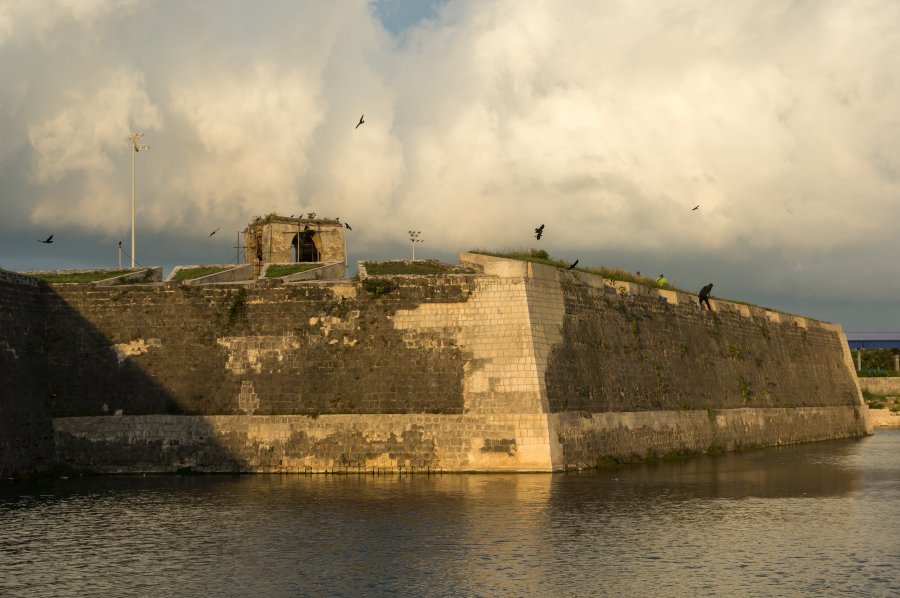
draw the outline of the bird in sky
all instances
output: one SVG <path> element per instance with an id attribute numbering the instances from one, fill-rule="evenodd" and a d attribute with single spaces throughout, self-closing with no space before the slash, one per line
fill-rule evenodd
<path id="1" fill-rule="evenodd" d="M 541 224 L 540 226 L 534 229 L 535 231 L 535 239 L 540 240 L 543 233 L 544 228 L 545 224 Z"/>
<path id="2" fill-rule="evenodd" d="M 209 236 L 210 237 L 211 237 L 222 228 L 220 227 L 210 233 Z"/>
<path id="3" fill-rule="evenodd" d="M 352 231 L 352 230 L 351 226 L 347 223 L 345 221 L 344 226 L 347 230 Z"/>
<path id="4" fill-rule="evenodd" d="M 52 234 L 45 240 L 39 240 L 37 241 L 43 243 L 48 244 L 53 243 L 52 238 L 53 240 L 53 236 Z"/>
<path id="5" fill-rule="evenodd" d="M 364 124 L 364 113 L 360 118 L 358 123 L 355 128 L 357 128 L 362 124 Z"/>
<path id="6" fill-rule="evenodd" d="M 700 206 L 698 205 L 693 208 L 692 207 L 692 211 L 694 211 L 698 210 Z"/>
<path id="7" fill-rule="evenodd" d="M 567 269 L 569 270 L 574 269 L 577 265 L 579 261 L 577 258 Z"/>

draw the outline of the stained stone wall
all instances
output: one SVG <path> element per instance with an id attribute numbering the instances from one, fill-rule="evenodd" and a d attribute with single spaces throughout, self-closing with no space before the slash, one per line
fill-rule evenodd
<path id="1" fill-rule="evenodd" d="M 548 460 L 522 458 L 539 452 L 532 449 L 547 440 L 531 433 L 547 423 L 541 414 L 501 415 L 392 415 L 325 415 L 315 418 L 300 416 L 139 416 L 55 418 L 58 460 L 65 466 L 90 468 L 102 472 L 156 472 L 184 468 L 215 472 L 300 473 L 356 473 L 486 471 L 548 471 Z"/>
<path id="2" fill-rule="evenodd" d="M 848 346 L 839 326 L 741 304 L 712 300 L 713 312 L 701 311 L 694 295 L 625 283 L 611 283 L 598 276 L 540 265 L 462 254 L 463 264 L 508 279 L 523 279 L 528 307 L 535 366 L 544 410 L 548 414 L 549 446 L 554 469 L 592 467 L 606 459 L 627 460 L 683 451 L 702 452 L 784 444 L 865 435 L 873 430 L 856 381 Z"/>
<path id="3" fill-rule="evenodd" d="M 643 296 L 606 286 L 599 288 L 586 285 L 573 275 L 560 280 L 564 313 L 559 340 L 549 354 L 546 378 L 550 412 L 579 411 L 598 412 L 719 409 L 753 407 L 854 406 L 860 402 L 854 374 L 846 367 L 843 338 L 833 326 L 815 321 L 769 312 L 762 308 L 717 302 L 714 311 L 701 310 L 694 300 L 671 303 L 660 296 Z"/>
<path id="4" fill-rule="evenodd" d="M 859 384 L 862 389 L 877 395 L 900 396 L 900 377 L 872 377 L 870 378 L 858 378 Z"/>
<path id="5" fill-rule="evenodd" d="M 0 478 L 33 474 L 48 468 L 53 458 L 53 433 L 49 402 L 51 392 L 46 383 L 48 364 L 44 357 L 41 339 L 45 332 L 44 311 L 45 285 L 36 279 L 0 270 Z"/>
<path id="6" fill-rule="evenodd" d="M 465 357 L 444 330 L 400 330 L 392 323 L 396 313 L 424 302 L 455 304 L 468 299 L 470 280 L 460 277 L 455 279 L 408 281 L 389 294 L 375 297 L 358 285 L 301 283 L 294 285 L 237 284 L 194 287 L 161 284 L 106 289 L 83 285 L 58 285 L 48 303 L 54 330 L 76 332 L 48 335 L 47 354 L 52 363 L 65 366 L 66 379 L 51 379 L 55 396 L 52 406 L 56 417 L 91 416 L 120 412 L 127 414 L 266 415 L 356 413 L 462 413 Z M 136 384 L 136 375 L 153 379 L 154 385 Z M 78 320 L 86 321 L 98 334 L 83 330 Z"/>
<path id="7" fill-rule="evenodd" d="M 190 288 L 162 285 L 135 287 L 107 295 L 90 287 L 57 288 L 59 303 L 72 306 L 107 339 L 85 339 L 76 346 L 89 358 L 77 379 L 93 382 L 65 389 L 55 405 L 57 453 L 61 462 L 106 471 L 154 470 L 187 466 L 208 470 L 292 471 L 377 470 L 550 470 L 549 435 L 534 367 L 523 282 L 489 277 L 449 276 L 399 277 L 388 285 L 357 283 L 311 283 Z M 111 387 L 131 372 L 139 372 L 156 382 L 151 387 Z M 100 370 L 110 372 L 109 384 L 94 384 L 105 375 Z M 176 414 L 180 417 L 160 418 L 158 414 Z"/>
<path id="8" fill-rule="evenodd" d="M 3 404 L 40 406 L 28 412 L 53 414 L 55 457 L 62 465 L 108 471 L 157 471 L 188 467 L 212 471 L 308 472 L 339 471 L 550 471 L 670 452 L 729 449 L 863 435 L 871 430 L 840 327 L 714 299 L 712 313 L 700 312 L 694 296 L 608 281 L 593 275 L 464 253 L 462 265 L 480 270 L 478 275 L 414 276 L 362 281 L 285 283 L 268 281 L 190 287 L 163 283 L 102 288 L 85 284 L 7 288 L 4 301 L 17 303 L 25 328 L 0 336 L 0 366 L 12 380 L 11 355 L 30 355 L 32 372 L 21 378 Z"/>

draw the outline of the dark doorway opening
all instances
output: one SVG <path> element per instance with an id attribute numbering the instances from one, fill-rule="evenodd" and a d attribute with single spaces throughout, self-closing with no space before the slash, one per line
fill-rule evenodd
<path id="1" fill-rule="evenodd" d="M 295 262 L 319 262 L 319 253 L 313 239 L 316 232 L 303 232 L 295 235 L 292 241 L 292 249 Z"/>

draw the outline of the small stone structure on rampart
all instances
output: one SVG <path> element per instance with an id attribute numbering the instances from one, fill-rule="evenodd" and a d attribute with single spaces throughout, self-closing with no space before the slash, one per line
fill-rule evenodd
<path id="1" fill-rule="evenodd" d="M 259 275 L 264 264 L 281 263 L 338 263 L 346 265 L 345 226 L 339 220 L 316 218 L 314 213 L 305 218 L 296 218 L 271 214 L 263 218 L 258 218 L 251 222 L 243 232 L 244 254 L 244 262 L 254 266 L 255 275 Z"/>

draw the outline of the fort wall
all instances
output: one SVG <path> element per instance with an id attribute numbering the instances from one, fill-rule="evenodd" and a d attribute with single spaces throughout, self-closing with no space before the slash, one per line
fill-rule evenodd
<path id="1" fill-rule="evenodd" d="M 900 396 L 900 377 L 869 377 L 865 378 L 858 378 L 861 389 L 872 393 L 876 395 L 889 396 Z"/>
<path id="2" fill-rule="evenodd" d="M 46 332 L 44 317 L 45 309 L 46 286 L 36 279 L 0 270 L 0 478 L 18 475 L 29 475 L 48 468 L 52 461 L 54 450 L 50 404 L 51 390 L 45 382 L 50 365 L 44 353 L 42 340 Z"/>
<path id="3" fill-rule="evenodd" d="M 39 311 L 47 326 L 38 338 L 47 371 L 42 374 L 55 431 L 56 459 L 63 465 L 106 471 L 162 471 L 185 467 L 213 471 L 308 472 L 345 471 L 550 471 L 675 452 L 725 450 L 863 435 L 871 431 L 840 327 L 753 307 L 713 301 L 714 312 L 700 311 L 693 296 L 603 280 L 597 276 L 528 263 L 463 253 L 462 264 L 482 271 L 477 275 L 412 276 L 363 281 L 282 283 L 275 281 L 191 286 L 156 284 L 100 288 L 90 285 L 58 285 L 45 291 Z M 23 291 L 8 288 L 5 294 L 20 297 Z"/>

